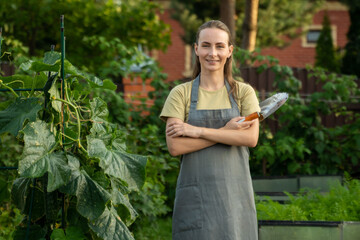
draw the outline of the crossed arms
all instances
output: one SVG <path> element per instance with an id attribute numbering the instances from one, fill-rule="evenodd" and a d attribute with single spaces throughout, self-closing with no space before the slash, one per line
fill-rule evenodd
<path id="1" fill-rule="evenodd" d="M 169 152 L 172 156 L 176 156 L 196 151 L 213 145 L 217 143 L 228 144 L 226 145 L 242 146 L 255 147 L 257 144 L 259 133 L 259 123 L 258 119 L 251 121 L 247 121 L 240 123 L 236 123 L 243 117 L 235 117 L 228 122 L 225 126 L 219 129 L 215 129 L 202 127 L 198 127 L 188 124 L 177 118 L 168 118 L 166 124 L 166 139 Z"/>

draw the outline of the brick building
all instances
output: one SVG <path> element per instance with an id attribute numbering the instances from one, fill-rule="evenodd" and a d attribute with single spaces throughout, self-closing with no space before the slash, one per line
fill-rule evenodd
<path id="1" fill-rule="evenodd" d="M 271 55 L 278 59 L 281 65 L 286 65 L 292 67 L 302 68 L 309 64 L 314 64 L 315 60 L 315 53 L 316 41 L 320 32 L 324 15 L 327 11 L 331 24 L 333 41 L 336 48 L 339 52 L 344 48 L 347 42 L 346 35 L 350 25 L 350 20 L 347 7 L 336 0 L 328 0 L 324 5 L 321 10 L 314 15 L 312 24 L 306 28 L 307 34 L 291 41 L 289 45 L 283 48 L 278 48 L 274 47 L 262 49 L 262 55 Z M 156 2 L 161 3 L 165 11 L 159 15 L 161 20 L 170 25 L 172 30 L 171 35 L 171 43 L 166 52 L 157 51 L 153 51 L 149 54 L 158 61 L 164 72 L 168 74 L 168 81 L 172 81 L 191 77 L 192 71 L 191 63 L 192 51 L 192 46 L 187 45 L 182 41 L 181 36 L 184 32 L 180 24 L 171 17 L 170 0 L 157 0 Z M 149 85 L 149 81 L 143 83 L 140 78 L 132 81 L 128 79 L 124 79 L 124 91 L 127 99 L 133 98 L 137 96 L 146 96 L 147 92 L 152 89 Z"/>
<path id="2" fill-rule="evenodd" d="M 327 12 L 331 23 L 333 43 L 337 51 L 342 51 L 348 41 L 346 35 L 350 25 L 350 19 L 347 7 L 344 5 L 336 1 L 329 1 L 324 4 L 321 10 L 314 15 L 312 24 L 306 28 L 307 34 L 292 41 L 290 45 L 282 49 L 274 47 L 262 49 L 261 53 L 264 55 L 270 55 L 279 59 L 280 65 L 286 65 L 292 67 L 298 67 L 303 68 L 308 64 L 313 65 L 315 61 L 315 54 L 316 41 L 319 36 L 322 27 L 322 23 L 324 16 Z"/>
<path id="3" fill-rule="evenodd" d="M 306 28 L 307 34 L 291 41 L 291 44 L 284 48 L 278 48 L 274 47 L 262 49 L 262 55 L 270 55 L 279 59 L 281 65 L 287 65 L 293 67 L 304 67 L 308 64 L 313 64 L 315 61 L 315 51 L 316 41 L 322 27 L 322 23 L 325 12 L 327 12 L 331 23 L 334 45 L 339 52 L 344 48 L 347 42 L 347 38 L 346 35 L 350 25 L 350 20 L 347 7 L 339 2 L 333 0 L 329 0 L 324 5 L 321 10 L 314 15 L 312 24 Z M 172 44 L 165 53 L 159 52 L 153 55 L 158 61 L 168 75 L 169 81 L 184 78 L 191 76 L 191 68 L 190 64 L 191 60 L 191 47 L 184 44 L 180 37 L 183 32 L 183 30 L 178 22 L 171 18 L 171 13 L 170 5 L 168 0 L 161 0 L 160 3 L 164 6 L 165 12 L 159 16 L 164 22 L 170 24 L 172 31 L 171 38 Z"/>

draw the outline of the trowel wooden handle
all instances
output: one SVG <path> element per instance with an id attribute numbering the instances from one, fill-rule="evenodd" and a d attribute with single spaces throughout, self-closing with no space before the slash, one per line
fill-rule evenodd
<path id="1" fill-rule="evenodd" d="M 260 114 L 257 112 L 255 112 L 251 114 L 247 116 L 246 116 L 244 121 L 250 121 L 256 119 L 256 118 L 260 118 Z"/>

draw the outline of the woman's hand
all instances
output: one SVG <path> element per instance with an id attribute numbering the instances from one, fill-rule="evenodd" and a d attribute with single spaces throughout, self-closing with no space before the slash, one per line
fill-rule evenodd
<path id="1" fill-rule="evenodd" d="M 236 130 L 242 129 L 242 130 L 250 128 L 255 121 L 256 120 L 248 121 L 244 121 L 240 123 L 237 122 L 244 118 L 244 117 L 239 116 L 232 119 L 223 127 L 223 129 Z"/>
<path id="2" fill-rule="evenodd" d="M 183 122 L 178 121 L 176 122 L 175 122 L 168 124 L 166 128 L 166 132 L 167 136 L 172 137 L 178 137 L 183 136 L 195 138 L 199 138 L 201 134 L 202 129 Z"/>

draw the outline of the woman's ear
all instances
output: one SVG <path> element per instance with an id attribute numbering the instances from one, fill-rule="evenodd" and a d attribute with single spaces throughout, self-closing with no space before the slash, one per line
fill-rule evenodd
<path id="1" fill-rule="evenodd" d="M 197 53 L 198 46 L 195 42 L 194 44 L 194 50 L 196 55 L 198 56 L 198 51 Z"/>
<path id="2" fill-rule="evenodd" d="M 229 53 L 228 58 L 230 58 L 233 52 L 234 47 L 232 46 L 234 45 L 230 45 L 229 48 Z"/>

